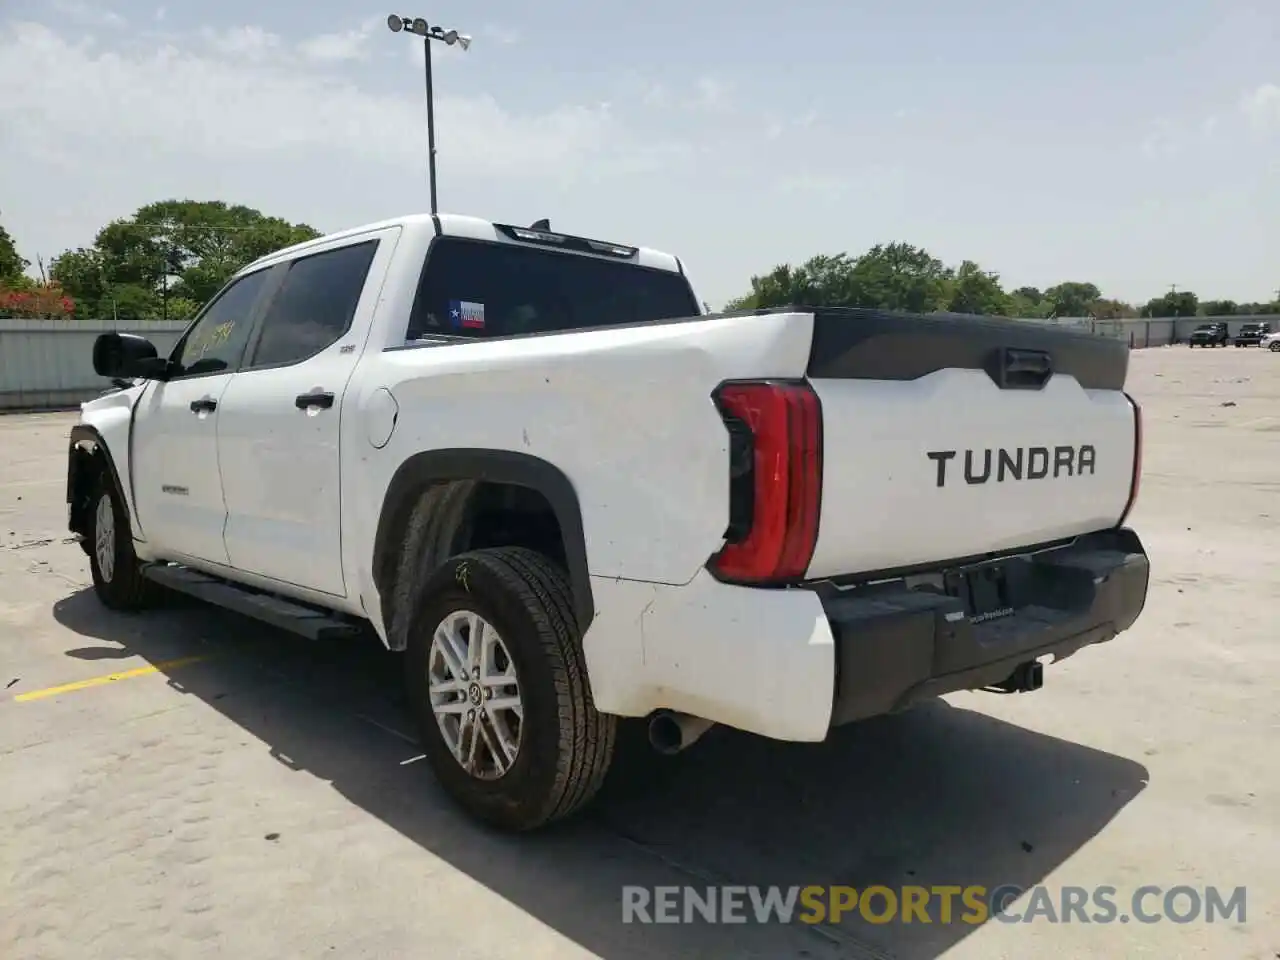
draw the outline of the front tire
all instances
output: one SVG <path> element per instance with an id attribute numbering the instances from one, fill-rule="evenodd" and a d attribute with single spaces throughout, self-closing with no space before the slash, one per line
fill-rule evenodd
<path id="1" fill-rule="evenodd" d="M 505 547 L 473 551 L 450 559 L 428 580 L 414 611 L 405 662 L 410 706 L 416 716 L 426 757 L 446 793 L 474 818 L 507 830 L 527 831 L 569 816 L 587 804 L 600 789 L 613 757 L 617 720 L 594 709 L 567 575 L 545 556 L 525 548 Z"/>
<path id="2" fill-rule="evenodd" d="M 140 562 L 134 550 L 129 516 L 122 495 L 108 470 L 102 469 L 98 473 L 90 504 L 91 516 L 88 549 L 91 574 L 95 593 L 104 606 L 114 610 L 129 611 L 138 610 L 150 605 L 155 599 L 158 587 L 142 575 Z"/>
<path id="3" fill-rule="evenodd" d="M 1280 352 L 1280 341 L 1270 343 L 1268 350 L 1272 352 Z"/>

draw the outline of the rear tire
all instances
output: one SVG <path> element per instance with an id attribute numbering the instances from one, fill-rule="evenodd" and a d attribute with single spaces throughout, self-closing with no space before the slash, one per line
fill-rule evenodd
<path id="1" fill-rule="evenodd" d="M 159 590 L 157 585 L 143 577 L 139 560 L 134 550 L 130 520 L 120 492 L 109 470 L 104 468 L 98 471 L 91 498 L 88 547 L 91 574 L 95 593 L 104 606 L 114 610 L 131 611 L 145 608 L 156 600 Z"/>
<path id="2" fill-rule="evenodd" d="M 506 830 L 525 832 L 571 815 L 588 803 L 601 788 L 614 753 L 616 718 L 598 712 L 593 703 L 567 576 L 556 564 L 535 551 L 515 546 L 471 551 L 448 560 L 425 584 L 412 616 L 405 663 L 409 702 L 417 721 L 426 757 L 446 793 L 473 817 Z"/>
<path id="3" fill-rule="evenodd" d="M 1269 345 L 1269 352 L 1280 352 L 1280 341 L 1274 342 Z"/>

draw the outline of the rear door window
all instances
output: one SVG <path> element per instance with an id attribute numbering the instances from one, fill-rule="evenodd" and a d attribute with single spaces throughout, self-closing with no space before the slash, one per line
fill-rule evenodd
<path id="1" fill-rule="evenodd" d="M 371 240 L 296 259 L 291 264 L 263 319 L 262 330 L 249 364 L 251 368 L 293 364 L 314 356 L 340 339 L 350 329 L 378 244 L 378 240 Z"/>
<path id="2" fill-rule="evenodd" d="M 405 339 L 438 336 L 482 338 L 565 331 L 586 328 L 645 322 L 696 315 L 699 309 L 688 282 L 682 274 L 598 258 L 519 245 L 483 242 L 447 237 L 436 240 L 425 266 Z"/>

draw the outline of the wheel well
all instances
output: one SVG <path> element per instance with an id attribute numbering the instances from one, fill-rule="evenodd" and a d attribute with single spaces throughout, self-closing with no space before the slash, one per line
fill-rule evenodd
<path id="1" fill-rule="evenodd" d="M 507 483 L 481 481 L 474 487 L 457 552 L 500 546 L 523 546 L 549 557 L 563 566 L 567 563 L 564 538 L 557 516 L 549 500 L 539 490 Z"/>
<path id="2" fill-rule="evenodd" d="M 504 481 L 466 479 L 425 482 L 401 502 L 390 528 L 402 532 L 396 548 L 384 547 L 375 561 L 375 579 L 380 593 L 389 646 L 398 651 L 407 645 L 407 624 L 417 586 L 450 557 L 472 550 L 500 546 L 520 546 L 537 551 L 567 569 L 571 568 L 570 549 L 558 512 L 545 494 L 537 488 Z"/>
<path id="3" fill-rule="evenodd" d="M 69 469 L 67 489 L 69 531 L 87 538 L 89 534 L 89 517 L 92 509 L 91 498 L 97 478 L 104 473 L 110 473 L 111 466 L 107 456 L 100 446 L 87 446 L 76 441 L 69 450 Z"/>

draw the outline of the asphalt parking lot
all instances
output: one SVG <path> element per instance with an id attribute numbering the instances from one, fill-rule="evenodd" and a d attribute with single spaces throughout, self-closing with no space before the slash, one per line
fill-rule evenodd
<path id="1" fill-rule="evenodd" d="M 1280 958 L 1280 664 L 1280 357 L 1256 351 L 1167 348 L 1134 352 L 1129 389 L 1143 403 L 1148 437 L 1143 492 L 1134 520 L 1153 560 L 1147 611 L 1130 633 L 1047 670 L 1044 690 L 1025 696 L 966 695 L 841 731 L 823 745 L 785 745 L 715 729 L 684 757 L 679 777 L 608 798 L 583 821 L 535 837 L 509 838 L 476 828 L 448 805 L 419 756 L 400 706 L 397 660 L 374 646 L 316 646 L 216 610 L 180 603 L 140 616 L 111 615 L 93 599 L 85 556 L 65 534 L 65 439 L 74 414 L 0 416 L 0 957 L 17 958 L 522 958 L 850 958 L 1201 957 Z M 1120 902 L 1141 885 L 1247 888 L 1246 922 L 869 924 L 855 914 L 834 925 L 623 925 L 623 884 L 886 884 L 1116 887 Z"/>

